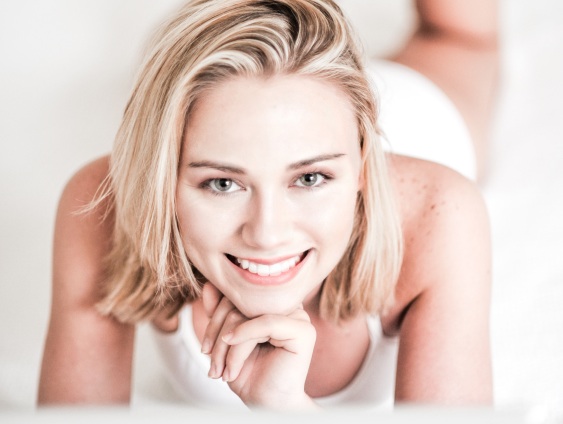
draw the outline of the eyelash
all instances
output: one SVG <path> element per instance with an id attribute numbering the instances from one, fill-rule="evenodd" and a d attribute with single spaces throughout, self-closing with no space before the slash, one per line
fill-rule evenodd
<path id="1" fill-rule="evenodd" d="M 310 191 L 315 190 L 323 186 L 334 178 L 333 176 L 321 171 L 309 171 L 311 172 L 306 172 L 300 175 L 294 180 L 293 185 L 303 177 L 306 175 L 317 175 L 321 176 L 323 180 L 317 185 L 311 186 L 297 186 L 298 188 L 303 189 Z"/>
<path id="2" fill-rule="evenodd" d="M 334 177 L 324 172 L 316 171 L 308 171 L 310 172 L 305 172 L 296 177 L 293 181 L 292 186 L 309 191 L 315 190 L 323 186 L 328 182 L 334 179 Z M 238 183 L 236 180 L 228 178 L 211 178 L 206 180 L 199 184 L 199 188 L 206 190 L 212 194 L 218 196 L 226 196 L 234 194 L 229 192 L 222 192 L 211 188 L 211 183 L 218 180 L 228 180 L 232 182 L 242 188 L 242 184 Z M 295 186 L 296 182 L 306 175 L 310 175 L 315 174 L 322 177 L 322 181 L 318 185 L 310 186 Z"/>
<path id="3" fill-rule="evenodd" d="M 242 187 L 242 185 L 233 179 L 227 178 L 211 178 L 202 182 L 199 186 L 199 188 L 203 189 L 209 192 L 213 195 L 220 196 L 226 196 L 234 194 L 235 193 L 226 192 L 222 192 L 211 188 L 211 183 L 218 180 L 227 180 L 232 182 L 237 185 L 237 186 Z"/>

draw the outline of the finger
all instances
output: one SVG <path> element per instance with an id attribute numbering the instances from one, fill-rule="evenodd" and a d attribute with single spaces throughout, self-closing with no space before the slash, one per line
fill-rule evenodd
<path id="1" fill-rule="evenodd" d="M 266 340 L 275 347 L 280 347 L 294 353 L 312 351 L 316 338 L 316 332 L 314 326 L 311 324 L 305 311 L 298 310 L 288 316 L 272 315 L 264 315 L 242 323 L 235 328 L 230 332 L 222 336 L 222 341 L 230 345 L 237 345 L 251 341 L 258 343 L 262 342 Z"/>
<path id="2" fill-rule="evenodd" d="M 202 291 L 202 299 L 205 312 L 208 318 L 212 317 L 215 310 L 219 304 L 223 296 L 221 292 L 211 283 L 208 282 L 204 284 Z"/>
<path id="3" fill-rule="evenodd" d="M 230 382 L 236 380 L 240 373 L 246 361 L 252 353 L 259 343 L 263 343 L 269 341 L 267 337 L 262 339 L 254 339 L 235 345 L 230 346 L 225 362 L 225 368 L 222 375 L 222 379 L 227 382 Z"/>
<path id="4" fill-rule="evenodd" d="M 213 378 L 217 378 L 221 377 L 224 371 L 228 353 L 231 347 L 229 344 L 225 343 L 222 339 L 225 335 L 233 331 L 239 324 L 245 320 L 241 313 L 232 308 L 225 318 L 219 331 L 218 337 L 215 342 L 212 350 L 210 354 L 211 365 L 210 366 L 209 377 Z"/>
<path id="5" fill-rule="evenodd" d="M 224 324 L 225 320 L 229 313 L 234 309 L 234 305 L 225 297 L 223 297 L 215 308 L 207 326 L 202 341 L 202 352 L 208 354 L 213 350 L 217 339 Z"/>

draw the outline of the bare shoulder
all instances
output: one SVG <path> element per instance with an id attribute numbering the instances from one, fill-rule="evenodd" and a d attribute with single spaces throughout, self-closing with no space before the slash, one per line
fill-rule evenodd
<path id="1" fill-rule="evenodd" d="M 489 231 L 487 210 L 481 192 L 476 184 L 450 168 L 428 161 L 396 155 L 391 155 L 389 160 L 391 180 L 396 193 L 398 206 L 401 216 L 405 250 L 404 260 L 396 292 L 396 302 L 384 324 L 389 332 L 398 332 L 406 311 L 421 294 L 441 291 L 446 292 L 457 285 L 459 290 L 463 291 L 463 274 L 474 276 L 472 284 L 480 284 L 487 286 L 489 279 L 487 275 L 476 275 L 490 273 L 489 254 Z"/>
<path id="2" fill-rule="evenodd" d="M 79 169 L 71 176 L 64 189 L 61 199 L 61 201 L 68 201 L 74 203 L 79 208 L 84 206 L 93 199 L 98 189 L 109 173 L 109 156 L 107 155 L 91 161 Z"/>
<path id="3" fill-rule="evenodd" d="M 89 287 L 89 282 L 97 282 L 102 278 L 103 270 L 101 265 L 110 245 L 113 223 L 113 218 L 107 201 L 102 202 L 96 207 L 90 210 L 86 210 L 97 194 L 109 171 L 109 158 L 104 156 L 89 163 L 81 168 L 69 179 L 60 198 L 57 214 L 54 239 L 54 273 L 53 278 L 54 290 L 67 294 L 77 294 L 88 297 L 93 302 L 99 297 L 92 292 L 93 287 Z M 75 284 L 81 280 L 84 284 Z"/>
<path id="4" fill-rule="evenodd" d="M 400 155 L 389 155 L 390 172 L 391 180 L 397 196 L 397 200 L 404 227 L 404 231 L 409 232 L 413 226 L 419 229 L 421 224 L 435 225 L 440 217 L 445 218 L 444 212 L 452 209 L 463 213 L 469 207 L 483 207 L 484 204 L 480 190 L 476 184 L 451 168 L 429 161 Z"/>

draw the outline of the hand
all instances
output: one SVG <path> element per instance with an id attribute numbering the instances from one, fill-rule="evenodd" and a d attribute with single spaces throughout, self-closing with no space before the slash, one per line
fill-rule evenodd
<path id="1" fill-rule="evenodd" d="M 306 312 L 301 307 L 286 316 L 278 315 L 264 315 L 251 319 L 247 318 L 225 297 L 211 284 L 207 283 L 203 289 L 203 302 L 206 313 L 210 320 L 203 339 L 202 352 L 210 354 L 211 359 L 210 378 L 221 378 L 228 383 L 230 387 L 246 404 L 271 408 L 288 408 L 299 409 L 314 406 L 313 401 L 306 395 L 304 388 L 316 338 L 316 332 Z"/>

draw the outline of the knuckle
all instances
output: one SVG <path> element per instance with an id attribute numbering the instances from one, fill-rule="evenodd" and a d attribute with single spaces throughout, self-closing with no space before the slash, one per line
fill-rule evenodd
<path id="1" fill-rule="evenodd" d="M 316 338 L 317 334 L 316 328 L 312 325 L 309 325 L 309 330 L 312 336 L 312 337 Z"/>
<path id="2" fill-rule="evenodd" d="M 313 340 L 316 340 L 317 333 L 315 327 L 310 323 L 306 323 L 304 326 L 304 332 L 306 333 L 307 337 Z"/>
<path id="3" fill-rule="evenodd" d="M 243 315 L 236 309 L 231 309 L 227 314 L 225 321 L 227 324 L 232 325 L 237 324 L 243 320 Z"/>
<path id="4" fill-rule="evenodd" d="M 310 318 L 307 312 L 303 309 L 298 309 L 297 311 L 296 309 L 295 316 L 296 318 L 307 322 L 310 322 Z"/>

